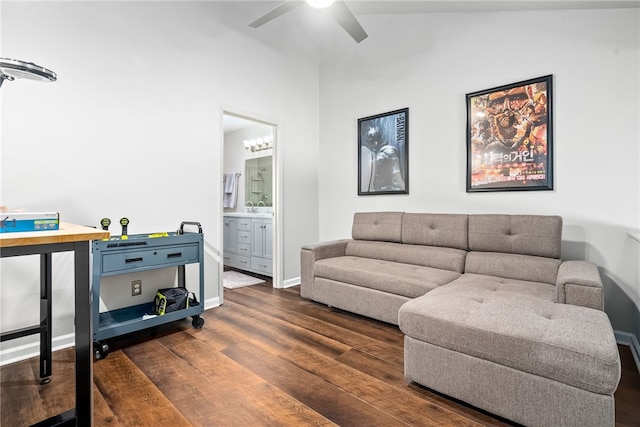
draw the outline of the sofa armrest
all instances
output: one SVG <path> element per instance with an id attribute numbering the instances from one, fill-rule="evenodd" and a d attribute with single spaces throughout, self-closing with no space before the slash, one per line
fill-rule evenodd
<path id="1" fill-rule="evenodd" d="M 344 256 L 347 243 L 350 239 L 345 239 L 341 240 L 331 241 L 302 245 L 300 258 L 301 262 L 301 284 L 300 289 L 301 297 L 309 299 L 313 299 L 314 295 L 314 288 L 313 267 L 315 262 L 319 260 L 333 257 Z"/>
<path id="2" fill-rule="evenodd" d="M 603 285 L 598 269 L 596 265 L 587 261 L 572 261 L 563 261 L 559 267 L 556 285 L 556 302 L 588 307 L 600 310 L 604 310 Z"/>

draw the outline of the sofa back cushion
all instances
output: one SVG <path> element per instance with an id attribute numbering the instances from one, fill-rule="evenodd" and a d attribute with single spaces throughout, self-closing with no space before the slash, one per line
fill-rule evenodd
<path id="1" fill-rule="evenodd" d="M 424 266 L 453 271 L 463 274 L 465 265 L 466 251 L 459 249 L 429 246 L 411 245 L 397 243 L 374 241 L 352 240 L 347 242 L 345 250 L 345 255 L 359 257 L 377 259 L 394 262 Z"/>
<path id="2" fill-rule="evenodd" d="M 402 224 L 403 212 L 360 212 L 354 214 L 352 230 L 352 238 L 359 240 L 370 240 L 392 242 L 401 242 L 402 230 Z"/>
<path id="3" fill-rule="evenodd" d="M 562 220 L 561 216 L 520 215 L 492 215 L 469 215 L 469 249 L 473 251 L 496 252 L 515 254 L 529 255 L 559 259 L 561 248 Z"/>
<path id="4" fill-rule="evenodd" d="M 520 280 L 545 283 L 555 285 L 558 271 L 561 261 L 557 259 L 524 255 L 489 252 L 472 252 L 467 253 L 464 273 L 471 273 Z"/>
<path id="5" fill-rule="evenodd" d="M 464 250 L 468 250 L 468 215 L 458 214 L 438 214 L 416 213 L 406 213 L 403 218 L 402 235 L 402 243 L 418 245 L 434 246 L 455 248 Z"/>

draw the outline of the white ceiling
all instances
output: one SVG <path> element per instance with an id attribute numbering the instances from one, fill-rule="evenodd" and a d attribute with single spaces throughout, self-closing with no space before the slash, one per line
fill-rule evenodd
<path id="1" fill-rule="evenodd" d="M 258 124 L 254 121 L 231 115 L 225 114 L 223 117 L 223 127 L 224 133 L 232 132 L 247 128 Z"/>
<path id="2" fill-rule="evenodd" d="M 576 0 L 526 0 L 493 1 L 477 0 L 415 0 L 411 1 L 367 0 L 355 0 L 346 2 L 354 14 L 397 14 L 463 12 L 523 11 L 532 10 L 592 9 L 603 9 L 640 7 L 640 1 L 594 0 L 590 1 Z"/>
<path id="3" fill-rule="evenodd" d="M 293 10 L 256 29 L 251 28 L 247 25 L 265 14 L 283 2 L 283 0 L 221 1 L 214 1 L 207 3 L 213 14 L 247 36 L 281 53 L 323 61 L 331 61 L 340 56 L 348 57 L 358 51 L 364 55 L 372 53 L 367 44 L 367 39 L 358 45 L 324 10 L 318 10 L 306 5 Z M 614 0 L 596 1 L 568 0 L 498 0 L 494 1 L 476 0 L 349 0 L 345 2 L 369 35 L 371 39 L 387 37 L 393 29 L 372 25 L 386 15 L 391 16 L 451 13 L 484 13 L 553 10 L 640 8 L 640 0 L 618 1 Z M 225 132 L 237 130 L 255 124 L 238 117 L 225 116 L 224 125 Z"/>
<path id="4" fill-rule="evenodd" d="M 299 55 L 320 58 L 333 54 L 337 51 L 350 54 L 356 46 L 366 45 L 367 39 L 358 45 L 330 16 L 326 10 L 315 9 L 307 5 L 294 9 L 256 29 L 247 27 L 249 23 L 254 21 L 282 3 L 282 0 L 263 0 L 261 1 L 237 1 L 211 2 L 220 14 L 224 14 L 226 23 L 231 23 L 247 35 L 273 47 L 280 51 L 294 51 Z M 617 1 L 613 0 L 595 0 L 591 1 L 575 0 L 496 0 L 492 1 L 480 0 L 347 0 L 346 3 L 370 37 L 383 38 L 390 29 L 375 25 L 386 15 L 392 16 L 447 13 L 496 12 L 507 12 L 549 10 L 640 8 L 640 0 Z"/>

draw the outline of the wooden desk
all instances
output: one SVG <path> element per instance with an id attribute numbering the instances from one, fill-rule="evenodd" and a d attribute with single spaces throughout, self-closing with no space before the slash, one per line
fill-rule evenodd
<path id="1" fill-rule="evenodd" d="M 74 251 L 75 312 L 75 349 L 76 403 L 75 408 L 36 424 L 38 426 L 93 426 L 93 376 L 92 371 L 93 363 L 92 338 L 89 259 L 90 249 L 89 241 L 110 237 L 109 232 L 89 227 L 61 222 L 58 230 L 48 231 L 5 233 L 0 233 L 0 254 L 2 258 L 7 257 L 40 254 L 40 276 L 41 290 L 40 313 L 40 325 L 2 333 L 0 336 L 2 341 L 40 333 L 40 375 L 43 383 L 49 382 L 51 374 L 51 313 L 52 253 Z"/>

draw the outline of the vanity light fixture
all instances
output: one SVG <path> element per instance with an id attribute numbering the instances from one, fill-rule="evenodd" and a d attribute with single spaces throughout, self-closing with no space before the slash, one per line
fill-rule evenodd
<path id="1" fill-rule="evenodd" d="M 260 151 L 273 148 L 273 138 L 269 135 L 264 136 L 256 138 L 255 139 L 243 140 L 244 147 L 247 152 L 253 152 Z"/>

